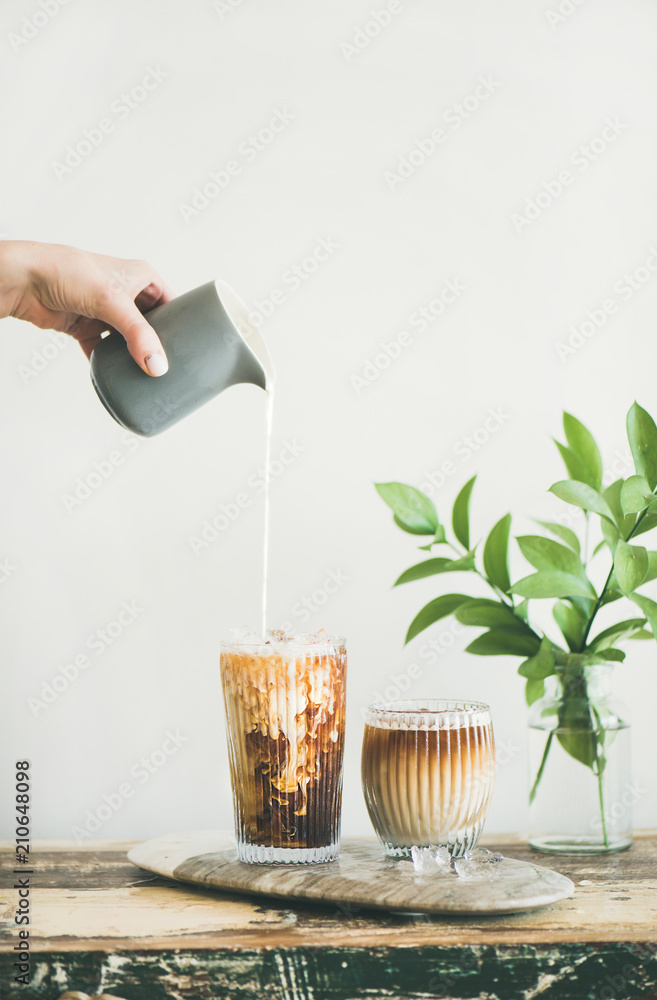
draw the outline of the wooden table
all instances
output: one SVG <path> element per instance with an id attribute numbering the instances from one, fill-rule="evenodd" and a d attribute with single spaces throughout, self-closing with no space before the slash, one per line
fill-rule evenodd
<path id="1" fill-rule="evenodd" d="M 125 860 L 128 843 L 98 841 L 81 850 L 63 842 L 34 844 L 31 897 L 31 978 L 28 987 L 13 982 L 16 889 L 3 889 L 0 913 L 0 1000 L 43 998 L 54 1000 L 67 990 L 109 994 L 130 1000 L 254 1000 L 355 1000 L 359 998 L 490 998 L 494 1000 L 623 1000 L 657 997 L 657 833 L 639 835 L 627 853 L 595 858 L 559 858 L 533 854 L 525 845 L 509 838 L 487 841 L 510 857 L 536 861 L 570 876 L 577 886 L 574 898 L 534 912 L 504 917 L 452 919 L 405 916 L 282 903 L 182 886 L 139 870 Z M 5 849 L 3 869 L 14 869 L 13 853 Z"/>

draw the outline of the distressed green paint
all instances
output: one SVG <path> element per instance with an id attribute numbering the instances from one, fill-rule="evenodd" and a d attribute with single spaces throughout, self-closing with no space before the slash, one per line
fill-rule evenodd
<path id="1" fill-rule="evenodd" d="M 343 948 L 299 948 L 246 950 L 136 951 L 119 955 L 96 952 L 37 953 L 32 956 L 32 986 L 27 988 L 13 982 L 13 957 L 6 953 L 0 956 L 0 1000 L 54 1000 L 67 989 L 93 993 L 105 990 L 127 1000 L 282 1000 L 356 1000 L 360 998 L 451 998 L 457 1000 L 485 995 L 490 1000 L 528 1000 L 539 995 L 541 1000 L 631 1000 L 657 998 L 657 944 L 612 943 L 591 945 L 584 944 L 357 949 Z"/>

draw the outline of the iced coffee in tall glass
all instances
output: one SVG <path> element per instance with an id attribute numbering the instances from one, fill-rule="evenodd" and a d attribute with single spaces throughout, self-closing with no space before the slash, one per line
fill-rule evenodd
<path id="1" fill-rule="evenodd" d="M 221 644 L 221 673 L 225 705 L 238 856 L 241 861 L 253 863 L 314 863 L 334 860 L 338 855 L 345 722 L 346 653 L 344 640 L 321 633 L 288 638 L 283 632 L 271 632 L 263 640 L 252 642 L 238 641 Z"/>

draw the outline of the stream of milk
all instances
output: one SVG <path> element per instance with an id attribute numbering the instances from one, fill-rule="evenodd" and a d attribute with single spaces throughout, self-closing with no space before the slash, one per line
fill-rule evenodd
<path id="1" fill-rule="evenodd" d="M 263 555 L 262 615 L 262 637 L 266 632 L 267 598 L 268 585 L 270 518 L 270 473 L 272 432 L 274 399 L 274 384 L 268 380 L 267 391 L 265 442 L 265 477 L 264 510 Z"/>

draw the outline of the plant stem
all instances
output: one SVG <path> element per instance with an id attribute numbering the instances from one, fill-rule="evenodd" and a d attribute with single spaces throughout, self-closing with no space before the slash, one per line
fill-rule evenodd
<path id="1" fill-rule="evenodd" d="M 605 848 L 609 848 L 609 843 L 604 808 L 603 785 L 603 773 L 598 771 L 598 792 L 603 834 L 603 840 Z"/>
<path id="2" fill-rule="evenodd" d="M 579 649 L 579 653 L 584 651 L 593 622 L 601 606 L 606 593 L 614 571 L 613 560 L 612 565 L 604 585 L 596 601 L 586 626 Z M 628 541 L 632 538 L 647 512 L 647 507 L 639 515 L 634 526 L 628 534 L 626 541 Z"/>
<path id="3" fill-rule="evenodd" d="M 513 609 L 514 606 L 511 600 L 508 599 L 504 593 L 500 590 L 483 574 L 475 567 L 475 572 L 493 591 L 498 597 L 509 609 Z"/>
<path id="4" fill-rule="evenodd" d="M 579 648 L 579 652 L 583 652 L 586 646 L 589 634 L 596 616 L 602 604 L 603 599 L 606 593 L 614 571 L 613 563 L 600 594 L 597 598 L 592 611 L 588 619 Z"/>
<path id="5" fill-rule="evenodd" d="M 591 704 L 591 709 L 596 721 L 598 729 L 595 734 L 596 768 L 598 781 L 598 794 L 602 827 L 604 847 L 608 848 L 609 844 L 604 805 L 604 794 L 603 781 L 605 765 L 601 766 L 599 749 L 604 739 L 604 732 L 601 719 L 593 704 Z"/>
<path id="6" fill-rule="evenodd" d="M 509 608 L 513 610 L 514 606 L 513 601 L 508 599 L 504 593 L 497 588 L 475 565 L 472 570 L 490 587 L 498 598 Z M 446 543 L 459 558 L 469 554 L 467 551 L 461 552 L 450 542 Z"/>
<path id="7" fill-rule="evenodd" d="M 549 752 L 555 731 L 550 731 L 547 739 L 542 758 L 537 774 L 530 793 L 529 801 L 530 805 L 533 803 L 539 785 L 546 765 Z"/>

